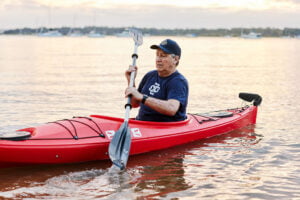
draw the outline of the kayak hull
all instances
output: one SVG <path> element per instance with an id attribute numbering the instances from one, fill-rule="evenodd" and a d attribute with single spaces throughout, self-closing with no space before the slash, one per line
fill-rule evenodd
<path id="1" fill-rule="evenodd" d="M 108 146 L 114 134 L 119 128 L 123 122 L 123 119 L 98 115 L 92 115 L 89 117 L 78 117 L 71 119 L 48 123 L 40 126 L 22 129 L 17 131 L 30 133 L 30 137 L 20 141 L 0 140 L 0 167 L 39 164 L 55 164 L 85 162 L 89 161 L 109 159 L 108 152 Z M 168 148 L 201 139 L 211 137 L 222 134 L 256 123 L 257 110 L 257 106 L 248 106 L 242 108 L 230 109 L 226 112 L 231 112 L 233 116 L 225 117 L 212 117 L 194 114 L 188 114 L 188 118 L 184 121 L 178 122 L 147 122 L 130 119 L 129 124 L 132 139 L 130 155 L 139 154 Z"/>

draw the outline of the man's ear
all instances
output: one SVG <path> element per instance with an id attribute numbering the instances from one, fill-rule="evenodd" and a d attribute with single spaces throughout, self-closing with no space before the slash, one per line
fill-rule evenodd
<path id="1" fill-rule="evenodd" d="M 179 61 L 179 56 L 175 56 L 174 63 L 175 64 L 177 64 Z"/>

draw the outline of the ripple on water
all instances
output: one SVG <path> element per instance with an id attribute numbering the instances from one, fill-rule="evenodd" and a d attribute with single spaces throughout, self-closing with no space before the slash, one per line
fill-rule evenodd
<path id="1" fill-rule="evenodd" d="M 108 169 L 93 169 L 84 171 L 67 173 L 50 178 L 43 182 L 32 182 L 29 186 L 21 187 L 4 192 L 0 192 L 0 196 L 4 198 L 19 199 L 28 199 L 32 198 L 37 199 L 46 199 L 50 198 L 65 199 L 94 199 L 98 198 L 109 199 L 134 199 L 135 195 L 132 190 L 132 182 L 139 178 L 139 174 L 137 170 L 130 170 L 121 172 L 110 168 Z"/>

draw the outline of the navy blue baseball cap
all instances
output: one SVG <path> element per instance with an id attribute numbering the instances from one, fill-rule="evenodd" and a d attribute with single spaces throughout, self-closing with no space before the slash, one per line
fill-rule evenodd
<path id="1" fill-rule="evenodd" d="M 177 43 L 173 40 L 169 39 L 167 39 L 163 41 L 158 45 L 153 45 L 149 48 L 154 49 L 160 49 L 166 53 L 169 54 L 173 54 L 180 57 L 181 55 L 181 49 Z"/>

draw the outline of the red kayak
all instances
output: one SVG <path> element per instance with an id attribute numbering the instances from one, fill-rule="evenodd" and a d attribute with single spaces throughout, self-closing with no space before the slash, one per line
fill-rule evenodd
<path id="1" fill-rule="evenodd" d="M 108 146 L 114 134 L 120 127 L 123 122 L 123 118 L 119 118 L 97 115 L 92 115 L 88 117 L 76 117 L 72 119 L 61 120 L 34 127 L 18 130 L 13 134 L 6 134 L 0 135 L 0 167 L 39 164 L 57 164 L 82 162 L 109 159 L 108 152 Z M 162 149 L 229 132 L 233 130 L 241 128 L 248 125 L 256 123 L 257 107 L 261 102 L 261 96 L 253 94 L 248 94 L 242 98 L 247 101 L 254 101 L 253 105 L 246 106 L 239 108 L 201 114 L 189 114 L 186 120 L 178 122 L 149 122 L 130 119 L 129 124 L 132 139 L 131 144 L 130 155 L 139 154 Z"/>

